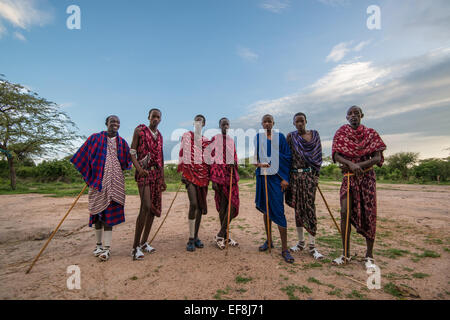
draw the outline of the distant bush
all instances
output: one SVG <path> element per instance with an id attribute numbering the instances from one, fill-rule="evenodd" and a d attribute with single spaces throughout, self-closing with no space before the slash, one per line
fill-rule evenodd
<path id="1" fill-rule="evenodd" d="M 247 165 L 239 165 L 238 168 L 238 173 L 240 178 L 243 179 L 253 179 L 255 176 L 255 172 L 256 168 L 255 166 L 250 164 L 245 164 Z"/>
<path id="2" fill-rule="evenodd" d="M 42 181 L 62 181 L 71 182 L 81 177 L 81 176 L 70 161 L 66 159 L 58 160 L 44 161 L 32 169 L 35 177 Z"/>
<path id="3" fill-rule="evenodd" d="M 322 178 L 336 180 L 341 180 L 343 175 L 342 176 L 342 172 L 338 165 L 334 164 L 328 164 L 330 165 L 322 166 L 320 173 L 320 177 Z"/>
<path id="4" fill-rule="evenodd" d="M 164 174 L 166 183 L 170 183 L 179 182 L 181 181 L 181 173 L 177 172 L 177 167 L 179 167 L 175 164 L 166 164 L 164 167 Z"/>

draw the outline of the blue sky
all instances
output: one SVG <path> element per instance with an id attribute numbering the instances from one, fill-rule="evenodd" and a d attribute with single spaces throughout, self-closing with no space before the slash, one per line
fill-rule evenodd
<path id="1" fill-rule="evenodd" d="M 309 127 L 320 131 L 325 153 L 329 153 L 333 134 L 345 121 L 345 110 L 353 104 L 362 106 L 366 116 L 363 123 L 378 130 L 388 146 L 387 155 L 401 151 L 421 152 L 421 157 L 448 157 L 450 144 L 450 1 L 442 0 L 369 1 L 361 0 L 226 0 L 136 0 L 132 1 L 0 0 L 0 71 L 10 81 L 25 85 L 42 96 L 61 105 L 85 136 L 104 129 L 104 120 L 108 114 L 117 114 L 121 119 L 121 135 L 131 141 L 132 132 L 139 123 L 147 123 L 148 108 L 158 107 L 164 112 L 160 128 L 166 140 L 166 160 L 175 142 L 170 141 L 171 132 L 178 128 L 190 129 L 193 117 L 200 112 L 207 117 L 207 128 L 215 128 L 219 119 L 224 116 L 231 118 L 232 126 L 242 128 L 258 128 L 261 116 L 266 113 L 274 113 L 277 128 L 286 133 L 294 129 L 291 122 L 292 114 L 301 111 L 308 115 Z M 70 30 L 66 27 L 67 7 L 74 4 L 81 8 L 81 30 Z M 368 30 L 366 23 L 369 16 L 366 11 L 371 4 L 381 8 L 381 30 Z"/>

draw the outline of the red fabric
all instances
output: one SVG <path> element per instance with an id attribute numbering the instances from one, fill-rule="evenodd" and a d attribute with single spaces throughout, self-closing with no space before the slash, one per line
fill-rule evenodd
<path id="1" fill-rule="evenodd" d="M 137 159 L 143 167 L 143 169 L 147 169 L 151 167 L 156 167 L 156 170 L 148 170 L 149 174 L 147 177 L 139 177 L 136 171 L 135 179 L 139 186 L 147 185 L 163 178 L 163 139 L 161 133 L 157 129 L 157 137 L 155 140 L 149 128 L 145 125 L 142 124 L 136 127 L 140 129 L 140 133 L 139 144 L 137 148 Z M 144 158 L 148 156 L 148 161 L 145 161 L 147 165 L 144 165 Z M 155 196 L 159 196 L 156 193 Z"/>
<path id="2" fill-rule="evenodd" d="M 347 159 L 357 163 L 359 158 L 370 155 L 378 151 L 385 151 L 386 146 L 377 132 L 373 129 L 361 125 L 355 130 L 349 125 L 344 125 L 338 129 L 334 137 L 332 147 L 332 157 L 334 162 L 335 153 L 337 152 Z M 382 154 L 382 159 L 378 166 L 381 166 L 384 161 L 384 158 Z"/>
<path id="3" fill-rule="evenodd" d="M 233 175 L 232 188 L 231 203 L 235 210 L 235 216 L 237 216 L 239 211 L 239 190 L 238 186 L 239 176 L 237 168 L 237 164 L 238 160 L 234 142 L 232 138 L 227 135 L 219 134 L 212 138 L 211 143 L 212 150 L 211 154 L 214 161 L 211 165 L 210 170 L 211 181 L 218 184 L 221 191 L 219 192 L 215 191 L 215 198 L 216 208 L 219 212 L 220 206 L 221 193 L 228 199 L 229 198 L 230 172 L 230 166 L 226 163 L 231 161 L 235 165 L 233 169 Z"/>
<path id="4" fill-rule="evenodd" d="M 202 136 L 200 141 L 196 143 L 194 141 L 194 133 L 190 131 L 184 134 L 181 141 L 179 156 L 179 162 L 177 171 L 182 173 L 184 178 L 195 185 L 202 187 L 208 186 L 210 178 L 209 169 L 209 165 L 205 162 L 204 155 L 204 150 L 206 149 L 210 142 L 206 137 Z"/>
<path id="5" fill-rule="evenodd" d="M 377 211 L 376 196 L 376 176 L 374 171 L 370 170 L 359 177 L 354 176 L 350 176 L 351 213 L 350 218 L 351 224 L 355 226 L 356 230 L 365 237 L 370 240 L 375 240 Z M 384 161 L 383 152 L 386 148 L 386 146 L 377 132 L 373 129 L 360 125 L 356 130 L 352 129 L 350 125 L 343 125 L 336 133 L 333 140 L 332 153 L 333 160 L 337 152 L 346 159 L 355 163 L 359 163 L 367 160 L 374 155 L 375 152 L 381 152 L 382 160 L 377 165 L 381 167 Z M 340 199 L 345 201 L 347 197 L 347 176 L 344 175 L 340 191 Z"/>

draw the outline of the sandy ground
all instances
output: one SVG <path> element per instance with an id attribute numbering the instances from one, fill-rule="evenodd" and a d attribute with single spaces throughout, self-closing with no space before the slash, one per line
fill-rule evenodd
<path id="1" fill-rule="evenodd" d="M 319 264 L 305 252 L 295 253 L 296 263 L 290 266 L 281 260 L 278 230 L 274 229 L 274 240 L 276 247 L 271 254 L 258 252 L 257 248 L 262 242 L 264 231 L 262 216 L 254 207 L 254 194 L 250 185 L 241 187 L 241 207 L 239 217 L 232 222 L 231 236 L 240 243 L 240 248 L 230 248 L 228 255 L 216 248 L 212 240 L 218 229 L 218 215 L 215 209 L 212 192 L 208 195 L 209 213 L 203 218 L 200 236 L 206 247 L 191 253 L 185 250 L 188 234 L 187 214 L 188 204 L 186 192 L 180 192 L 166 222 L 153 243 L 158 252 L 145 256 L 144 261 L 132 261 L 130 254 L 139 202 L 138 196 L 128 196 L 126 206 L 126 222 L 114 228 L 111 260 L 102 263 L 91 254 L 95 244 L 94 230 L 88 227 L 87 196 L 82 197 L 29 275 L 24 272 L 72 203 L 73 198 L 54 198 L 42 195 L 22 195 L 0 196 L 0 299 L 290 299 L 398 299 L 384 288 L 407 288 L 402 298 L 413 299 L 408 293 L 416 294 L 422 299 L 450 299 L 450 267 L 449 260 L 450 238 L 450 186 L 379 185 L 377 237 L 375 244 L 375 259 L 381 270 L 381 290 L 368 290 L 365 284 L 368 277 L 362 262 L 365 251 L 364 239 L 360 235 L 352 234 L 352 253 L 357 255 L 348 266 L 340 267 L 332 266 L 330 262 L 340 251 L 337 232 L 322 200 L 317 193 L 317 206 L 319 227 L 317 247 L 327 258 Z M 339 209 L 338 196 L 338 184 L 325 184 L 322 189 L 336 217 Z M 81 273 L 81 289 L 69 290 L 66 283 L 69 275 L 66 268 L 71 265 L 79 266 Z M 294 245 L 297 241 L 293 210 L 287 207 L 289 245 Z M 175 193 L 163 194 L 163 217 Z M 161 222 L 160 217 L 155 222 L 150 239 Z"/>

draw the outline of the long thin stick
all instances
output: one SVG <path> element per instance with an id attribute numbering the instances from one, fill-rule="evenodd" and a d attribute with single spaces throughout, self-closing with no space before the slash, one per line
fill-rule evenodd
<path id="1" fill-rule="evenodd" d="M 150 241 L 149 244 L 151 244 L 161 228 L 167 218 L 173 204 L 176 198 L 183 183 L 180 183 L 180 184 L 172 201 L 164 219 L 163 220 L 160 225 L 156 232 Z"/>
<path id="2" fill-rule="evenodd" d="M 229 231 L 230 219 L 231 205 L 232 189 L 233 171 L 233 167 L 231 167 L 230 172 L 230 185 L 229 198 L 228 207 L 227 228 L 226 247 L 226 256 L 228 255 L 229 237 Z"/>
<path id="3" fill-rule="evenodd" d="M 347 257 L 347 252 L 348 234 L 349 216 L 349 201 L 350 203 L 349 199 L 350 195 L 349 196 L 350 186 L 350 176 L 351 175 L 347 174 L 347 207 L 346 226 L 345 234 L 344 239 L 345 237 L 344 246 L 345 244 L 344 253 L 346 259 Z"/>
<path id="4" fill-rule="evenodd" d="M 344 246 L 345 244 L 344 253 L 344 254 L 347 259 L 347 255 L 348 233 L 349 221 L 350 211 L 350 207 L 349 209 L 350 203 L 350 193 L 349 195 L 350 189 L 350 176 L 352 176 L 355 174 L 350 172 L 345 174 L 346 177 L 347 175 L 347 209 L 346 224 L 345 237 Z M 373 167 L 369 167 L 362 172 L 365 173 L 373 169 Z"/>
<path id="5" fill-rule="evenodd" d="M 268 241 L 269 253 L 271 253 L 271 236 L 270 227 L 269 208 L 268 194 L 267 183 L 267 168 L 265 171 L 265 184 L 266 202 L 266 208 L 267 226 L 267 231 Z"/>
<path id="6" fill-rule="evenodd" d="M 325 198 L 319 186 L 319 184 L 317 187 L 327 208 L 330 215 L 340 235 L 341 233 L 342 235 L 342 233 L 333 215 Z"/>
<path id="7" fill-rule="evenodd" d="M 88 185 L 86 184 L 75 200 L 72 204 L 70 208 L 60 222 L 49 238 L 32 263 L 26 273 L 27 274 L 30 272 L 34 265 L 37 261 L 52 239 L 60 227 L 61 225 L 68 215 L 79 199 L 86 189 Z"/>

